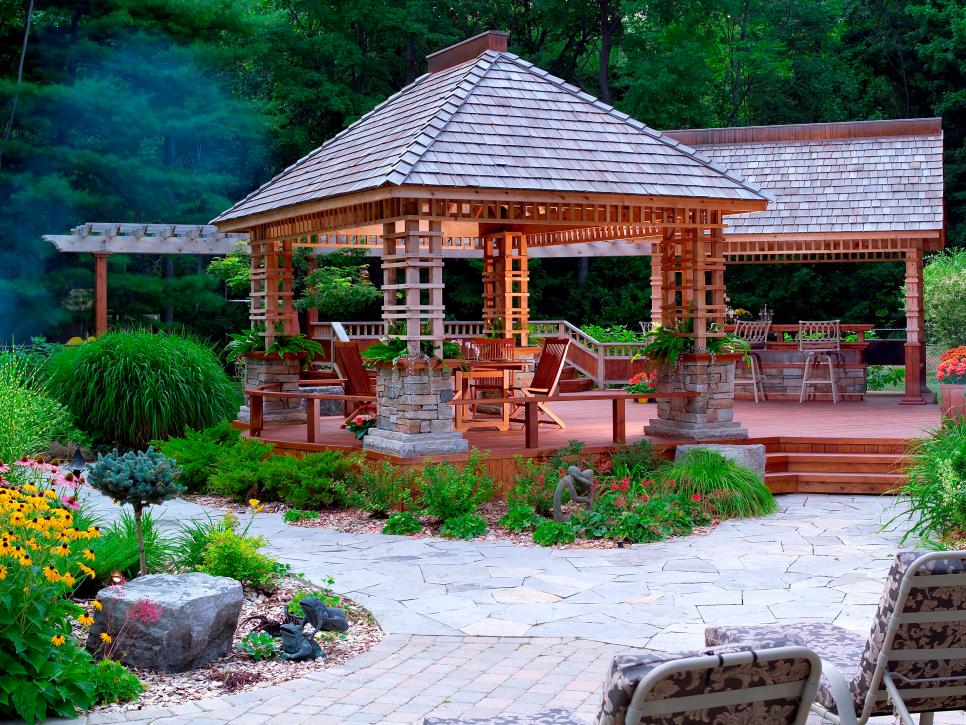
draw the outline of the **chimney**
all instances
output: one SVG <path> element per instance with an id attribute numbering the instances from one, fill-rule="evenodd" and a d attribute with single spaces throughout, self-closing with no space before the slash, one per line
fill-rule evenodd
<path id="1" fill-rule="evenodd" d="M 427 56 L 429 73 L 435 73 L 462 64 L 479 56 L 487 50 L 500 51 L 506 51 L 508 46 L 508 33 L 504 31 L 490 30 L 440 50 Z"/>

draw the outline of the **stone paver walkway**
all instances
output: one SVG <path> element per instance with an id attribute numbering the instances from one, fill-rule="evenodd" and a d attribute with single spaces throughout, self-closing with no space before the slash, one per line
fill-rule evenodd
<path id="1" fill-rule="evenodd" d="M 480 716 L 504 713 L 530 713 L 552 706 L 571 708 L 589 721 L 597 709 L 602 676 L 613 654 L 639 648 L 673 650 L 702 647 L 704 626 L 713 623 L 767 623 L 800 620 L 830 621 L 859 632 L 867 631 L 902 530 L 884 525 L 895 512 L 888 497 L 791 495 L 779 497 L 782 513 L 762 519 L 726 522 L 707 535 L 610 550 L 560 550 L 516 547 L 499 542 L 466 542 L 348 534 L 285 525 L 279 515 L 259 514 L 250 531 L 267 537 L 276 555 L 313 580 L 335 577 L 334 588 L 371 608 L 388 635 L 378 647 L 348 663 L 284 685 L 153 711 L 94 714 L 87 723 L 134 721 L 165 723 L 261 723 L 283 718 L 288 725 L 299 722 L 330 723 L 420 722 L 426 714 Z M 162 519 L 165 527 L 205 513 L 200 507 L 180 501 L 169 504 Z M 966 722 L 959 714 L 936 722 Z"/>

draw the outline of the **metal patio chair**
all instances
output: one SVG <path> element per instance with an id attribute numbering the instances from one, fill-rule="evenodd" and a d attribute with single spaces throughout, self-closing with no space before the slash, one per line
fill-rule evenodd
<path id="1" fill-rule="evenodd" d="M 754 402 L 759 403 L 759 392 L 762 400 L 766 400 L 760 356 L 755 352 L 766 347 L 772 324 L 770 320 L 760 320 L 758 321 L 738 321 L 735 326 L 734 334 L 749 344 L 749 351 L 746 362 L 749 373 L 749 378 L 735 376 L 734 384 L 749 383 L 753 386 Z"/>
<path id="2" fill-rule="evenodd" d="M 807 646 L 822 656 L 823 678 L 813 710 L 825 719 L 842 725 L 865 724 L 872 716 L 897 714 L 903 725 L 913 725 L 912 713 L 920 713 L 920 725 L 932 725 L 934 712 L 966 709 L 966 551 L 948 552 L 902 552 L 895 556 L 868 638 L 830 624 L 812 623 L 739 627 L 709 627 L 704 634 L 708 645 L 742 644 L 759 647 L 765 640 L 771 645 Z"/>
<path id="3" fill-rule="evenodd" d="M 805 354 L 805 361 L 802 378 L 802 386 L 800 396 L 800 403 L 805 402 L 807 387 L 830 383 L 834 403 L 838 403 L 838 397 L 835 368 L 844 362 L 841 351 L 841 333 L 839 320 L 828 320 L 824 321 L 799 321 L 798 342 L 799 351 Z M 809 376 L 816 372 L 818 365 L 827 364 L 829 373 L 829 380 Z"/>

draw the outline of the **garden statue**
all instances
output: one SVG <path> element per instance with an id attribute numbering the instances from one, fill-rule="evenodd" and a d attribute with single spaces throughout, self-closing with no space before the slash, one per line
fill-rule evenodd
<path id="1" fill-rule="evenodd" d="M 279 629 L 282 646 L 281 658 L 290 661 L 303 661 L 314 660 L 325 655 L 316 641 L 313 636 L 307 636 L 302 632 L 302 627 L 292 624 L 283 624 Z"/>
<path id="2" fill-rule="evenodd" d="M 570 466 L 566 474 L 559 480 L 554 494 L 553 505 L 553 513 L 555 521 L 564 523 L 570 520 L 570 516 L 562 511 L 562 499 L 564 492 L 569 493 L 570 498 L 573 502 L 584 505 L 587 511 L 591 510 L 593 499 L 593 484 L 594 472 L 591 468 L 582 470 L 576 466 Z"/>
<path id="3" fill-rule="evenodd" d="M 307 622 L 314 630 L 313 636 L 320 631 L 331 631 L 344 632 L 348 630 L 349 625 L 344 611 L 338 608 L 327 606 L 318 599 L 313 597 L 306 597 L 300 602 L 304 615 L 301 622 L 302 629 Z"/>

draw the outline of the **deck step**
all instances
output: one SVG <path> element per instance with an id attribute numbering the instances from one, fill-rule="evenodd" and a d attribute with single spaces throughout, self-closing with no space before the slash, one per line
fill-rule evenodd
<path id="1" fill-rule="evenodd" d="M 795 473 L 766 473 L 765 480 L 767 486 L 775 493 L 797 492 L 863 494 L 881 494 L 895 491 L 904 481 L 904 477 L 898 474 L 853 473 L 847 474 L 840 474 L 820 472 L 799 472 Z"/>
<path id="2" fill-rule="evenodd" d="M 773 493 L 811 492 L 816 493 L 864 494 L 881 494 L 895 491 L 907 481 L 905 470 L 908 464 L 905 441 L 885 439 L 821 439 L 769 440 L 766 444 L 766 469 L 765 482 Z"/>
<path id="3" fill-rule="evenodd" d="M 901 473 L 907 464 L 907 460 L 904 456 L 897 454 L 842 453 L 781 453 L 768 454 L 766 471 L 781 472 L 875 473 Z"/>

